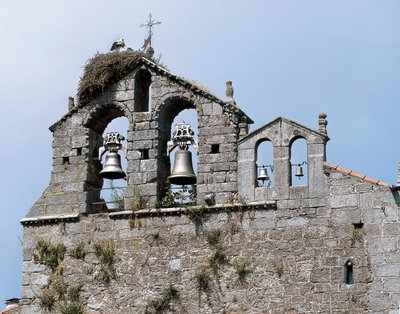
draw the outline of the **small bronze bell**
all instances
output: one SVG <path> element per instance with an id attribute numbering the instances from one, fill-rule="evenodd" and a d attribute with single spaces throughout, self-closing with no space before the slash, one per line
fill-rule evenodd
<path id="1" fill-rule="evenodd" d="M 298 164 L 296 169 L 296 173 L 295 176 L 299 178 L 304 176 L 303 171 L 302 165 L 300 164 Z"/>
<path id="2" fill-rule="evenodd" d="M 192 155 L 190 151 L 182 149 L 180 149 L 175 153 L 174 164 L 173 169 L 171 175 L 167 178 L 171 184 L 178 185 L 191 185 L 196 183 L 196 176 L 193 169 L 192 160 Z"/>
<path id="3" fill-rule="evenodd" d="M 259 169 L 259 173 L 257 179 L 258 180 L 264 182 L 264 181 L 268 181 L 270 179 L 267 172 L 267 168 L 265 166 L 261 166 L 263 167 Z"/>
<path id="4" fill-rule="evenodd" d="M 99 173 L 102 178 L 114 180 L 112 179 L 121 179 L 125 177 L 126 175 L 121 166 L 121 159 L 120 155 L 116 152 L 109 152 L 106 156 L 104 166 L 101 172 Z"/>

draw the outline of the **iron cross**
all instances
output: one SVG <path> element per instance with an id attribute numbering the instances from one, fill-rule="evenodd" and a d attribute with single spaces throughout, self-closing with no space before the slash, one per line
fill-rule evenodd
<path id="1" fill-rule="evenodd" d="M 149 16 L 149 20 L 144 24 L 140 24 L 140 27 L 144 27 L 148 29 L 148 40 L 151 41 L 151 38 L 153 34 L 152 30 L 153 26 L 161 24 L 161 22 L 160 21 L 156 21 L 152 19 L 152 15 L 150 12 Z"/>

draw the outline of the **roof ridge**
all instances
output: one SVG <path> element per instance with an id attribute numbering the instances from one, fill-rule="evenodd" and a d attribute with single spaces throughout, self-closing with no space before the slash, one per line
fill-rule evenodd
<path id="1" fill-rule="evenodd" d="M 367 176 L 354 171 L 325 161 L 323 164 L 324 167 L 332 169 L 345 174 L 349 175 L 358 179 L 364 181 L 378 185 L 387 188 L 391 189 L 392 185 L 386 183 L 379 180 L 374 179 Z"/>

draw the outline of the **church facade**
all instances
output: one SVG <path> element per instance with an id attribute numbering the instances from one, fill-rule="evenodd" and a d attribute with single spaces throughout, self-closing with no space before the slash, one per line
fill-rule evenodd
<path id="1" fill-rule="evenodd" d="M 53 161 L 50 184 L 21 221 L 24 229 L 23 248 L 23 278 L 21 313 L 341 313 L 398 313 L 400 298 L 400 244 L 399 197 L 397 188 L 326 161 L 327 115 L 320 113 L 314 130 L 281 116 L 250 133 L 251 118 L 234 102 L 231 84 L 227 84 L 227 100 L 219 99 L 202 86 L 175 75 L 146 54 L 130 50 L 98 54 L 87 65 L 79 87 L 77 106 L 72 103 L 67 114 L 49 128 L 53 134 Z M 171 201 L 171 187 L 168 183 L 175 160 L 169 155 L 168 143 L 171 139 L 174 119 L 184 109 L 193 109 L 197 118 L 196 184 L 189 202 Z M 99 155 L 107 125 L 117 117 L 125 117 L 129 122 L 123 154 L 126 158 L 126 187 L 117 209 L 101 198 L 104 180 L 100 173 L 104 165 Z M 302 164 L 291 164 L 293 143 L 299 139 L 305 140 L 307 158 Z M 258 164 L 260 145 L 267 142 L 273 147 L 270 166 Z M 305 172 L 307 182 L 300 186 L 294 184 L 294 175 L 302 176 Z"/>

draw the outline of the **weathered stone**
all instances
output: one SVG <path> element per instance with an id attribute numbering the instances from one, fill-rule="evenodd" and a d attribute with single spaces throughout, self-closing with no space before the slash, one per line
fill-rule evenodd
<path id="1" fill-rule="evenodd" d="M 106 86 L 103 94 L 68 114 L 51 127 L 53 134 L 53 164 L 50 184 L 24 219 L 22 313 L 39 313 L 41 289 L 52 286 L 50 278 L 61 276 L 66 284 L 82 283 L 81 299 L 87 313 L 140 313 L 148 311 L 152 300 L 159 300 L 171 285 L 179 290 L 179 301 L 170 302 L 171 312 L 200 313 L 363 313 L 391 313 L 398 310 L 399 290 L 399 196 L 383 183 L 326 162 L 326 115 L 319 115 L 319 129 L 315 131 L 285 118 L 279 118 L 248 134 L 249 117 L 230 101 L 223 101 L 147 59 L 139 59 L 132 71 L 111 86 Z M 197 187 L 197 208 L 179 200 L 179 207 L 155 208 L 155 204 L 176 206 L 168 197 L 166 181 L 174 161 L 167 154 L 167 143 L 171 137 L 171 122 L 181 110 L 195 108 L 198 124 Z M 98 150 L 103 144 L 103 131 L 112 119 L 125 115 L 129 124 L 124 144 L 126 160 L 122 159 L 122 166 L 127 175 L 125 195 L 120 196 L 124 211 L 109 213 L 100 190 L 104 181 L 99 174 L 105 161 L 98 158 Z M 304 138 L 307 143 L 307 163 L 308 185 L 293 186 L 292 144 L 299 138 Z M 63 244 L 66 249 L 56 269 L 38 263 L 37 241 L 41 237 L 53 244 Z M 263 185 L 257 179 L 261 154 L 258 150 L 263 141 L 270 141 L 273 148 L 268 169 L 270 177 Z M 239 278 L 239 263 L 245 263 L 250 270 L 243 278 Z M 201 291 L 198 279 L 207 279 L 208 289 Z M 346 273 L 352 271 L 354 283 L 346 283 Z M 84 258 L 75 251 L 79 244 L 83 244 Z"/>

